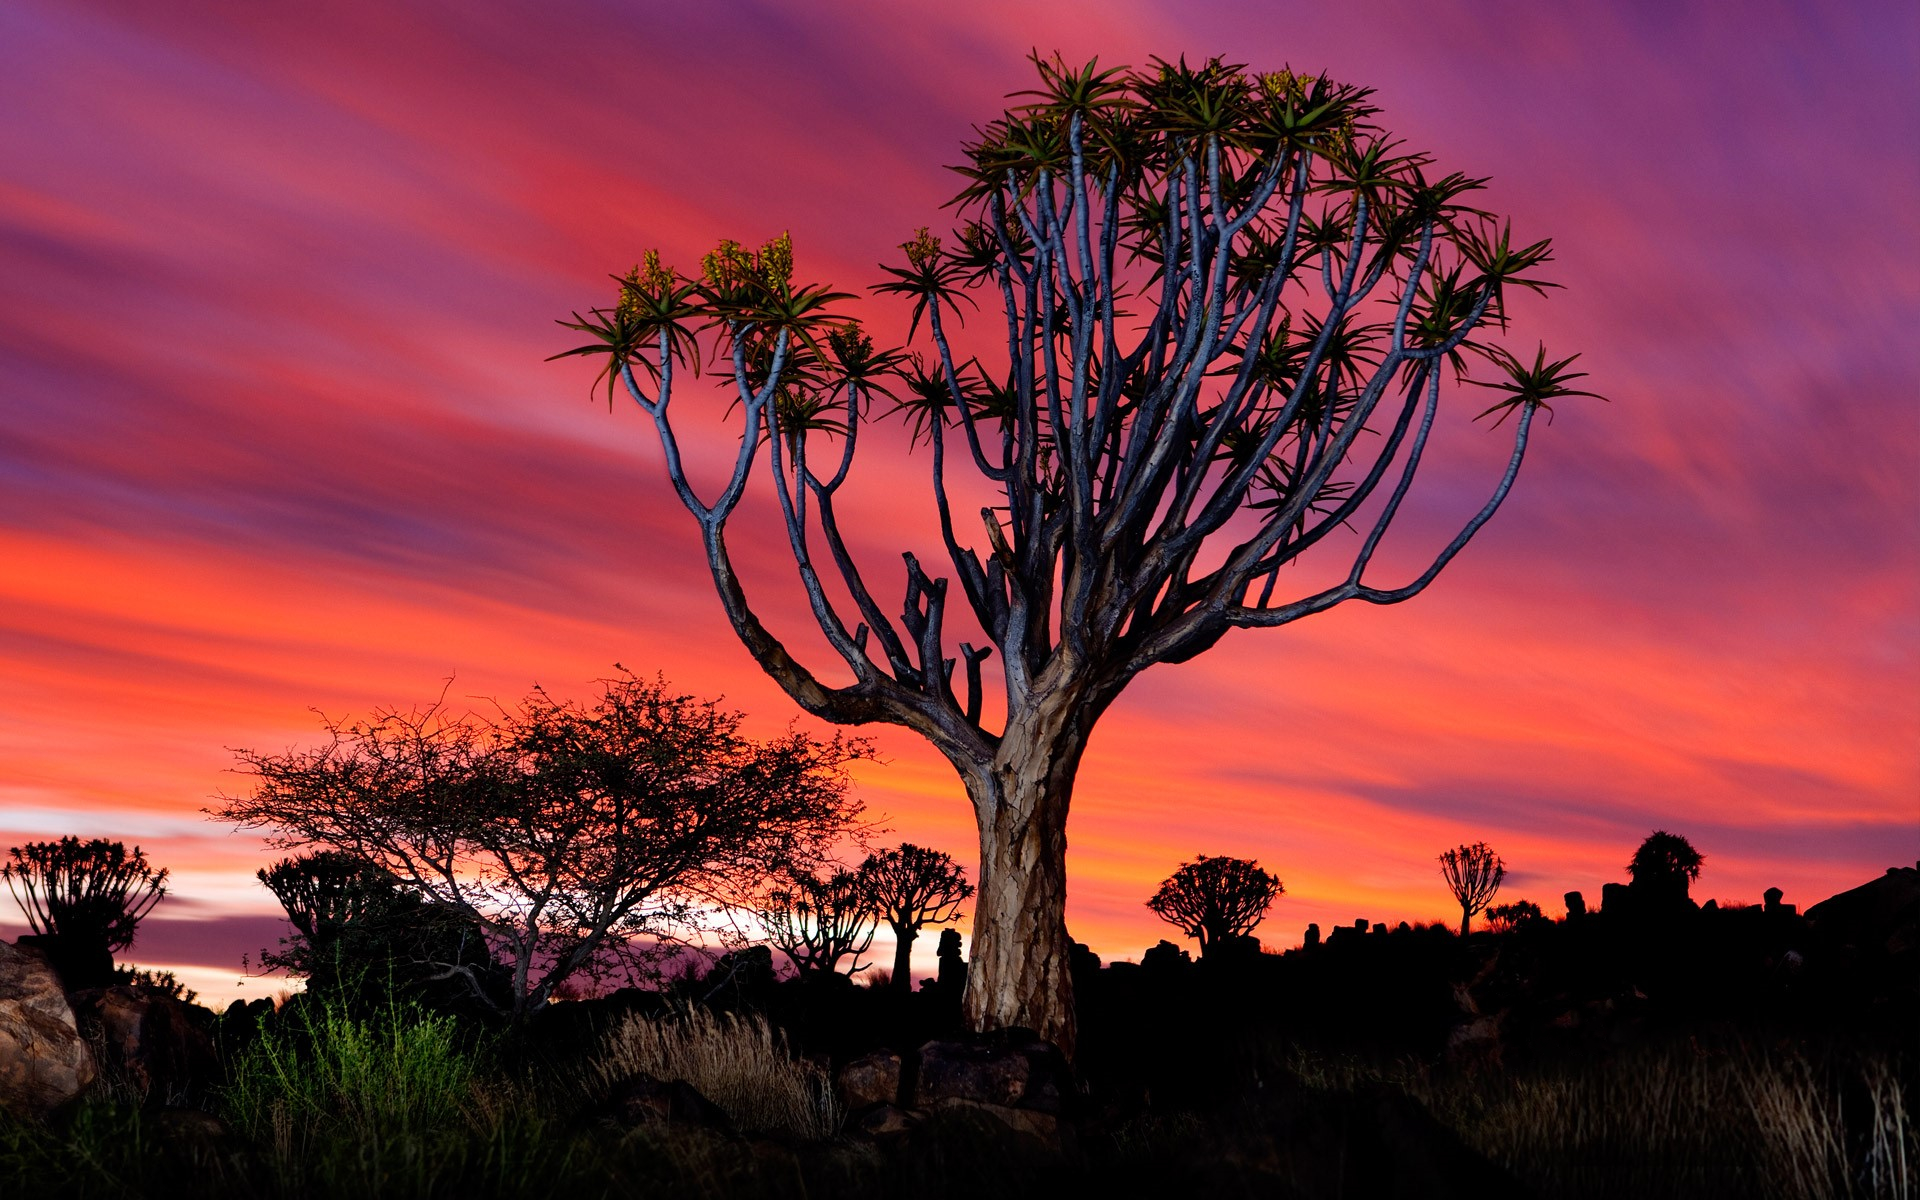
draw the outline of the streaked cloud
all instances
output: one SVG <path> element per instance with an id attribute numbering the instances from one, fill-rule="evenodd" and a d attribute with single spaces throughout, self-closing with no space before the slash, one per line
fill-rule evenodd
<path id="1" fill-rule="evenodd" d="M 1703 893 L 1750 899 L 1775 882 L 1804 904 L 1920 853 L 1920 421 L 1915 420 L 1920 270 L 1920 110 L 1907 103 L 1920 18 L 1910 5 L 1754 4 L 1726 13 L 1645 5 L 1124 3 L 922 8 L 856 0 L 823 7 L 344 3 L 315 13 L 242 3 L 18 3 L 0 9 L 0 655 L 0 845 L 67 832 L 128 837 L 174 868 L 178 910 L 140 955 L 210 970 L 248 950 L 271 903 L 251 877 L 266 851 L 199 815 L 233 777 L 231 748 L 299 745 L 332 715 L 453 695 L 514 698 L 535 681 L 580 695 L 616 661 L 735 703 L 772 732 L 793 710 L 732 641 L 638 415 L 589 402 L 580 366 L 540 361 L 568 343 L 552 319 L 606 297 L 607 277 L 653 246 L 688 264 L 717 238 L 795 233 L 802 269 L 856 288 L 916 225 L 939 222 L 960 140 L 1025 78 L 1028 47 L 1127 61 L 1221 52 L 1375 83 L 1392 123 L 1451 167 L 1485 175 L 1520 236 L 1555 236 L 1564 291 L 1524 309 L 1519 335 L 1582 357 L 1610 404 L 1568 404 L 1542 434 L 1511 505 L 1425 598 L 1393 610 L 1342 611 L 1146 675 L 1096 735 L 1071 826 L 1075 934 L 1109 956 L 1134 955 L 1164 932 L 1142 905 L 1158 879 L 1195 853 L 1249 853 L 1288 881 L 1269 933 L 1284 942 L 1310 921 L 1447 917 L 1432 856 L 1457 841 L 1493 841 L 1540 903 L 1608 881 L 1655 824 L 1689 834 L 1708 856 Z M 861 769 L 862 791 L 900 835 L 972 855 L 971 820 L 947 766 L 905 733 L 879 732 L 888 763 Z M 901 547 L 931 548 L 922 456 L 877 437 L 856 486 L 859 547 L 891 600 Z M 1447 433 L 1416 517 L 1380 566 L 1403 570 L 1483 493 L 1499 438 L 1463 423 Z M 763 522 L 739 530 L 737 556 L 783 637 L 811 640 L 782 543 Z M 718 419 L 691 445 L 697 469 L 717 473 L 728 451 Z M 875 305 L 879 329 L 903 332 L 899 311 Z"/>

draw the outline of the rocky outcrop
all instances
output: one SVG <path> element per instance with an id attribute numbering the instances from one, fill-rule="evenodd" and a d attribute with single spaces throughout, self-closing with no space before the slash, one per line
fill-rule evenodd
<path id="1" fill-rule="evenodd" d="M 1061 1136 L 1060 1113 L 1073 1088 L 1070 1069 L 1057 1049 L 1028 1030 L 1011 1029 L 964 1040 L 930 1040 L 909 1056 L 881 1050 L 846 1063 L 835 1077 L 838 1090 L 848 1110 L 847 1132 L 872 1139 L 907 1133 L 931 1117 L 967 1122 L 986 1117 L 1013 1131 L 1057 1147 Z"/>
<path id="2" fill-rule="evenodd" d="M 198 1099 L 219 1077 L 219 1062 L 212 1038 L 194 1019 L 195 1008 L 171 996 L 142 987 L 121 985 L 71 993 L 79 1029 L 105 1051 L 101 1066 L 108 1079 L 131 1090 L 141 1101 L 153 1104 L 183 1104 Z"/>
<path id="3" fill-rule="evenodd" d="M 77 1097 L 94 1079 L 98 1070 L 90 1049 L 82 1037 L 57 975 L 39 952 L 0 942 L 0 1107 L 18 1116 L 39 1116 Z"/>
<path id="4" fill-rule="evenodd" d="M 895 1106 L 900 1100 L 903 1062 L 900 1054 L 882 1049 L 850 1061 L 839 1070 L 836 1082 L 843 1105 L 850 1114 L 877 1105 Z"/>
<path id="5" fill-rule="evenodd" d="M 1822 934 L 1840 943 L 1898 954 L 1920 949 L 1920 863 L 1913 867 L 1889 868 L 1884 875 L 1812 906 L 1805 915 Z"/>

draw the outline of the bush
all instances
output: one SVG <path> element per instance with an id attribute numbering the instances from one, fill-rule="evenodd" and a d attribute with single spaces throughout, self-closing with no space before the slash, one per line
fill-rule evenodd
<path id="1" fill-rule="evenodd" d="M 794 1059 L 783 1037 L 760 1014 L 717 1015 L 703 1008 L 692 1008 L 667 1018 L 630 1017 L 607 1037 L 593 1068 L 608 1088 L 638 1073 L 687 1082 L 712 1101 L 743 1131 L 784 1133 L 812 1139 L 829 1137 L 838 1129 L 842 1116 L 825 1070 L 812 1062 Z"/>
<path id="2" fill-rule="evenodd" d="M 346 1194 L 363 1184 L 366 1194 L 430 1191 L 436 1159 L 456 1151 L 482 1124 L 475 1093 L 476 1053 L 462 1045 L 454 1020 L 411 1004 L 393 1003 L 371 1021 L 352 1017 L 341 1003 L 301 997 L 264 1027 L 239 1059 L 224 1098 L 225 1114 L 237 1129 L 270 1151 L 275 1166 L 300 1178 L 283 1181 L 287 1191 L 303 1191 L 316 1184 L 327 1194 Z M 418 1187 L 395 1186 L 403 1180 Z"/>

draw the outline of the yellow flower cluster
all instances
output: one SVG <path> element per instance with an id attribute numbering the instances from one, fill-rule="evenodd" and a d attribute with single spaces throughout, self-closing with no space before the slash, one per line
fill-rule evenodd
<path id="1" fill-rule="evenodd" d="M 1257 77 L 1262 91 L 1272 101 L 1286 100 L 1299 101 L 1305 98 L 1309 79 L 1283 67 L 1280 71 L 1263 73 Z"/>
<path id="2" fill-rule="evenodd" d="M 709 286 L 719 291 L 729 291 L 755 280 L 777 289 L 790 282 L 793 271 L 792 239 L 789 232 L 784 232 L 754 252 L 750 252 L 736 240 L 724 239 L 701 260 L 703 277 Z"/>
<path id="3" fill-rule="evenodd" d="M 931 235 L 928 227 L 923 226 L 918 228 L 914 238 L 899 245 L 906 254 L 909 261 L 916 270 L 927 270 L 938 261 L 941 248 L 941 240 Z"/>

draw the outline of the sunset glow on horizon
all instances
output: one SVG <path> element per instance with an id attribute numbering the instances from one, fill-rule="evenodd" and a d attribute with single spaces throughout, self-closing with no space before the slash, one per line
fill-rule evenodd
<path id="1" fill-rule="evenodd" d="M 1159 880 L 1200 853 L 1255 857 L 1287 886 L 1260 936 L 1291 947 L 1309 922 L 1458 920 L 1434 858 L 1451 845 L 1487 840 L 1510 866 L 1500 900 L 1598 896 L 1652 829 L 1683 833 L 1707 856 L 1695 896 L 1753 903 L 1772 885 L 1802 907 L 1920 857 L 1920 196 L 1915 8 L 1761 3 L 1714 17 L 1625 4 L 1116 2 L 933 9 L 863 0 L 786 7 L 339 3 L 322 16 L 260 4 L 18 0 L 0 11 L 0 848 L 72 833 L 138 842 L 172 883 L 127 959 L 177 969 L 211 1000 L 271 994 L 284 980 L 234 981 L 285 926 L 253 872 L 277 854 L 202 812 L 245 784 L 232 752 L 312 745 L 329 717 L 432 702 L 514 701 L 535 684 L 585 700 L 616 663 L 744 711 L 756 735 L 811 721 L 757 669 L 728 626 L 644 414 L 587 392 L 594 366 L 545 358 L 576 343 L 553 320 L 612 298 L 609 277 L 655 246 L 685 271 L 722 236 L 753 244 L 790 229 L 803 276 L 835 283 L 880 339 L 906 337 L 905 308 L 865 293 L 916 226 L 945 224 L 961 142 L 1031 80 L 1029 48 L 1120 65 L 1182 54 L 1320 71 L 1375 87 L 1383 122 L 1448 170 L 1493 178 L 1484 205 L 1513 217 L 1516 242 L 1554 238 L 1556 293 L 1517 305 L 1514 339 L 1574 354 L 1605 401 L 1571 399 L 1540 423 L 1513 498 L 1428 592 L 1399 607 L 1347 606 L 1275 631 L 1239 631 L 1192 663 L 1149 670 L 1101 722 L 1076 787 L 1069 866 L 1071 933 L 1111 960 L 1176 935 L 1144 907 Z M 860 794 L 890 834 L 976 861 L 974 824 L 953 769 L 914 734 L 868 726 L 882 759 L 857 766 Z M 928 548 L 927 461 L 896 429 L 864 448 L 846 524 L 896 605 L 901 549 Z M 1399 574 L 1487 493 L 1507 442 L 1456 409 L 1383 572 Z M 776 634 L 825 665 L 761 476 L 732 540 L 754 601 Z M 716 409 L 688 452 L 708 480 L 733 449 Z M 26 931 L 0 898 L 0 938 Z"/>

